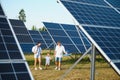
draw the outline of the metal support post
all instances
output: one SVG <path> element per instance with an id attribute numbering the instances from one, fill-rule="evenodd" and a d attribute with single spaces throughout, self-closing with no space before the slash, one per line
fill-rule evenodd
<path id="1" fill-rule="evenodd" d="M 59 80 L 63 80 L 66 75 L 79 63 L 87 54 L 91 51 L 92 47 L 90 47 L 78 60 L 65 72 L 66 73 L 62 75 L 59 79 Z"/>
<path id="2" fill-rule="evenodd" d="M 92 45 L 92 49 L 91 58 L 91 73 L 90 80 L 95 80 L 95 62 L 96 54 L 95 47 L 96 46 Z"/>

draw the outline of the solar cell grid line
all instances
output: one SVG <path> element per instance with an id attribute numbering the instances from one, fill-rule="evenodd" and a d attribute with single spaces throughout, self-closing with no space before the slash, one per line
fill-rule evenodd
<path id="1" fill-rule="evenodd" d="M 82 31 L 80 30 L 79 32 L 81 35 L 85 45 L 87 49 L 91 46 L 91 43 Z"/>
<path id="2" fill-rule="evenodd" d="M 109 3 L 108 1 L 104 0 L 110 7 L 111 5 L 111 9 L 112 8 L 117 12 L 120 14 L 120 11 L 119 10 L 120 8 L 117 8 L 115 6 L 116 3 L 114 4 Z M 120 4 L 119 0 L 118 1 Z"/>
<path id="3" fill-rule="evenodd" d="M 1 15 L 1 13 L 0 13 L 1 17 L 0 15 L 0 37 L 1 37 L 0 44 L 3 43 L 3 46 L 1 46 L 0 51 L 1 55 L 0 53 L 0 69 L 1 67 L 0 72 L 0 79 L 3 80 L 7 80 L 12 78 L 14 80 L 18 80 L 17 75 L 16 77 L 17 72 L 15 72 L 16 67 L 15 69 L 14 66 L 11 64 L 16 63 L 26 63 L 26 65 L 23 67 L 27 69 L 27 71 L 26 71 L 28 75 L 26 78 L 28 79 L 26 80 L 33 80 L 33 78 L 29 68 L 28 69 L 28 64 L 26 62 L 26 60 L 23 53 L 19 43 L 17 39 L 14 31 L 10 23 L 3 10 L 4 10 L 2 7 L 1 3 L 0 2 L 1 10 L 4 14 Z M 7 58 L 4 56 L 3 55 L 1 59 L 1 56 L 2 54 L 6 54 L 7 56 Z M 17 53 L 18 57 L 14 56 L 15 55 L 16 55 Z M 24 76 L 22 73 L 20 74 Z M 7 40 L 8 38 L 9 40 L 9 41 Z M 9 68 L 4 68 L 7 67 Z"/>
<path id="4" fill-rule="evenodd" d="M 80 34 L 80 32 L 78 28 L 77 27 L 76 25 L 76 29 L 79 35 L 84 47 L 87 52 L 87 47 L 86 47 L 84 42 L 82 38 L 82 34 Z"/>
<path id="5" fill-rule="evenodd" d="M 104 0 L 106 1 L 116 8 L 120 8 L 120 0 Z"/>
<path id="6" fill-rule="evenodd" d="M 79 3 L 79 5 L 76 3 L 72 2 L 68 2 L 64 0 L 59 0 L 73 16 L 73 17 L 76 21 L 78 24 L 80 28 L 88 38 L 95 46 L 100 52 L 109 63 L 120 76 L 120 58 L 118 57 L 120 48 L 119 48 L 120 46 L 117 44 L 119 44 L 118 40 L 119 41 L 120 34 L 118 33 L 120 29 L 120 14 L 117 12 L 111 7 L 107 8 L 108 7 L 103 7 L 99 8 L 96 6 L 98 9 L 98 11 L 103 9 L 103 14 L 101 14 L 105 16 L 103 18 L 103 16 L 99 16 L 99 18 L 97 15 L 98 20 L 102 18 L 101 23 L 99 24 L 93 23 L 91 26 L 91 24 L 87 22 L 86 21 L 84 25 L 81 21 L 81 20 L 85 21 L 86 20 L 85 18 L 83 19 L 78 16 L 83 16 L 83 14 L 79 14 L 78 13 L 80 12 L 75 8 L 78 7 L 81 11 L 81 7 L 78 6 L 83 5 Z M 96 8 L 91 5 L 89 6 L 93 8 L 89 8 L 89 10 L 95 9 Z M 84 5 L 82 8 L 86 10 L 85 6 L 88 7 L 88 5 Z M 104 20 L 104 18 L 105 17 L 108 18 L 106 23 Z M 87 11 L 85 12 L 83 13 L 85 14 L 90 13 Z M 90 15 L 86 17 L 90 17 L 94 18 L 92 17 L 94 16 Z M 94 14 L 96 12 L 90 12 Z M 75 7 L 73 5 L 72 7 L 73 4 L 77 6 Z M 109 16 L 107 15 L 111 15 L 111 17 Z M 90 20 L 91 22 L 92 24 L 92 20 Z M 78 14 L 79 15 L 75 15 L 77 14 Z M 116 18 L 114 17 L 117 16 Z M 113 24 L 114 23 L 116 24 Z"/>
<path id="7" fill-rule="evenodd" d="M 17 59 L 14 57 L 12 58 L 12 54 L 14 53 L 17 51 L 18 51 L 18 52 L 22 49 L 18 47 L 20 46 L 15 45 L 18 44 L 17 41 L 15 41 L 16 38 L 13 31 L 12 32 L 12 28 L 8 25 L 10 25 L 8 21 L 7 20 L 6 18 L 6 22 L 9 27 L 8 29 L 1 29 L 1 34 L 5 48 L 7 48 L 5 50 L 8 54 L 9 59 L 13 59 Z M 8 37 L 10 37 L 14 40 L 12 41 L 8 41 L 10 42 L 6 41 L 7 37 L 9 39 Z M 24 58 L 25 59 L 22 54 L 18 54 L 18 56 L 20 59 Z M 12 50 L 13 52 L 11 52 Z M 11 55 L 10 53 L 11 53 L 12 53 Z"/>
<path id="8" fill-rule="evenodd" d="M 0 50 L 4 50 L 6 52 L 6 56 L 3 57 L 5 58 L 2 58 L 3 56 L 0 57 L 0 59 L 10 59 L 10 57 L 8 53 L 7 47 L 6 47 L 2 33 L 1 34 L 2 42 L 0 42 L 4 45 L 0 47 L 2 48 Z M 1 29 L 0 31 L 1 33 Z M 3 48 L 3 46 L 4 46 L 4 47 Z M 2 53 L 1 52 L 1 54 L 2 54 Z M 3 52 L 3 54 L 4 54 L 4 53 Z"/>

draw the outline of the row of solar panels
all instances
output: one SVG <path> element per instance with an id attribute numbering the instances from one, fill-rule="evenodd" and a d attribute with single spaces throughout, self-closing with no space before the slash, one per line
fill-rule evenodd
<path id="1" fill-rule="evenodd" d="M 0 47 L 0 61 L 1 59 L 0 66 L 1 70 L 0 71 L 1 75 L 0 76 L 0 80 L 12 79 L 13 80 L 30 80 L 34 78 L 32 77 L 29 69 L 28 68 L 26 61 L 24 61 L 23 53 L 21 52 L 31 52 L 31 48 L 36 44 L 34 43 L 40 42 L 42 43 L 42 47 L 43 49 L 47 48 L 51 48 L 53 49 L 57 42 L 57 41 L 61 41 L 62 43 L 65 47 L 68 52 L 73 53 L 84 53 L 91 45 L 89 41 L 82 31 L 76 26 L 74 25 L 64 24 L 52 23 L 44 22 L 45 28 L 46 26 L 47 31 L 41 31 L 43 32 L 38 31 L 28 30 L 27 29 L 22 21 L 18 20 L 11 19 L 9 20 L 11 25 L 13 26 L 10 26 L 10 29 L 8 25 L 2 27 L 2 25 L 7 24 L 7 20 L 4 18 L 0 18 L 1 24 L 2 24 L 0 27 L 1 28 Z M 16 47 L 18 46 L 21 47 L 21 48 Z M 18 43 L 15 42 L 18 40 Z M 6 60 L 7 62 L 3 61 Z M 15 38 L 16 40 L 16 41 L 14 40 Z M 20 51 L 21 49 L 23 50 L 21 51 Z M 24 74 L 24 78 L 23 76 Z"/>
<path id="2" fill-rule="evenodd" d="M 59 0 L 59 1 L 68 11 L 72 15 L 76 22 L 76 24 L 78 24 L 80 28 L 87 37 L 96 48 L 98 49 L 102 56 L 103 56 L 119 75 L 120 75 L 120 0 Z"/>
<path id="3" fill-rule="evenodd" d="M 27 29 L 22 21 L 18 20 L 10 19 L 10 22 L 15 32 L 15 36 L 16 35 L 21 47 L 24 53 L 25 52 L 26 53 L 31 52 L 31 48 L 38 42 L 41 42 L 42 44 L 42 46 L 40 46 L 44 49 L 49 47 L 48 46 L 52 43 L 52 40 L 47 32 L 48 31 L 43 32 L 31 30 L 27 30 Z M 53 45 L 52 45 L 48 48 L 53 48 Z"/>
<path id="4" fill-rule="evenodd" d="M 119 43 L 120 37 L 120 20 L 119 5 L 114 5 L 114 3 L 109 0 L 64 0 L 60 0 L 70 12 L 74 17 L 77 22 L 79 23 L 81 31 L 76 28 L 77 29 L 70 29 L 69 31 L 69 28 L 65 29 L 67 27 L 63 27 L 67 25 L 60 24 L 56 24 L 44 23 L 46 25 L 47 31 L 51 38 L 54 43 L 59 40 L 60 41 L 67 47 L 70 52 L 83 52 L 87 50 L 90 45 L 90 43 L 89 42 L 87 38 L 90 40 L 101 53 L 110 64 L 116 71 L 119 75 L 120 73 L 120 41 Z M 17 27 L 18 23 L 17 22 L 13 23 L 15 27 L 11 27 L 9 22 L 5 15 L 1 6 L 0 4 L 0 80 L 32 80 L 33 78 L 31 74 L 27 64 L 23 55 L 21 48 L 24 44 L 24 48 L 22 48 L 23 49 L 24 49 L 29 46 L 25 46 L 24 43 L 24 39 L 27 40 L 26 43 L 31 43 L 32 40 L 35 44 L 31 36 L 28 40 L 24 35 L 29 33 L 28 31 L 24 31 L 23 28 L 21 28 L 19 29 Z M 70 33 L 73 31 L 74 33 L 74 30 L 75 30 L 76 35 L 78 35 L 77 37 L 75 36 L 71 36 L 74 35 Z M 82 41 L 83 46 L 82 48 L 78 48 L 82 46 L 80 44 Z M 110 1 L 113 6 L 107 3 Z M 52 26 L 55 25 L 57 26 L 57 29 Z M 23 33 L 19 34 L 21 30 L 23 30 Z M 82 37 L 85 33 L 86 36 Z M 77 43 L 78 40 L 80 43 Z M 22 41 L 20 42 L 18 43 L 18 41 Z M 69 43 L 68 45 L 65 43 Z M 89 44 L 85 45 L 87 43 L 89 43 Z M 119 4 L 118 1 L 117 4 Z M 20 26 L 22 24 L 21 22 Z M 18 32 L 17 34 L 17 28 Z M 35 40 L 37 39 L 35 38 L 34 38 Z M 16 30 L 12 30 L 15 29 L 16 29 Z M 31 42 L 30 40 L 31 37 Z M 15 35 L 16 33 L 16 37 Z M 62 41 L 61 39 L 62 37 Z M 84 46 L 84 50 L 83 48 Z"/>
<path id="5" fill-rule="evenodd" d="M 14 32 L 9 22 L 9 21 L 6 16 L 1 5 L 1 2 L 0 5 L 0 80 L 33 80 L 33 78 L 27 63 L 25 59 L 22 51 L 15 35 L 14 36 Z"/>
<path id="6" fill-rule="evenodd" d="M 27 29 L 22 21 L 18 20 L 10 19 L 10 23 L 11 23 L 16 35 L 21 47 L 23 51 L 24 52 L 26 53 L 31 52 L 31 48 L 38 42 L 41 42 L 42 43 L 41 47 L 43 48 L 41 49 L 54 49 L 55 44 L 56 46 L 57 41 L 61 41 L 61 42 L 65 47 L 68 52 L 73 53 L 83 53 L 90 47 L 90 43 L 86 36 L 81 32 L 83 31 L 80 31 L 78 27 L 74 25 L 64 24 L 52 23 L 44 22 L 45 28 L 46 26 L 47 31 L 41 31 L 27 30 Z"/>
<path id="7" fill-rule="evenodd" d="M 40 32 L 40 31 L 27 30 L 27 29 L 22 21 L 18 20 L 16 20 L 10 19 L 8 22 L 6 18 L 7 17 L 4 17 L 0 18 L 0 69 L 0 80 L 32 80 L 33 78 L 26 62 L 23 54 L 22 51 L 25 52 L 31 52 L 31 48 L 35 45 L 36 42 L 41 42 L 42 44 L 42 48 L 52 48 L 53 50 L 55 43 L 56 45 L 57 41 L 61 41 L 62 43 L 65 47 L 68 52 L 73 53 L 84 53 L 91 45 L 89 41 L 82 31 L 76 26 L 74 25 L 63 24 L 53 23 L 44 22 L 45 28 L 46 26 L 47 31 Z M 9 24 L 13 25 L 11 26 L 9 26 Z M 10 20 L 10 23 L 9 22 Z"/>

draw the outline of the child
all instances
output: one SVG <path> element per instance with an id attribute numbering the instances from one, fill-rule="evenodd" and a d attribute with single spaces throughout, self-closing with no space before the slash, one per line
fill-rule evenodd
<path id="1" fill-rule="evenodd" d="M 50 64 L 50 62 L 51 58 L 49 52 L 45 58 L 46 59 L 45 68 L 46 66 L 46 70 L 47 68 Z"/>

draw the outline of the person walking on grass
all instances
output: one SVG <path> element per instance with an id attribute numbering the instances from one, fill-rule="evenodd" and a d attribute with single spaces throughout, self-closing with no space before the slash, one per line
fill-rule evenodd
<path id="1" fill-rule="evenodd" d="M 61 63 L 63 55 L 63 53 L 67 54 L 64 47 L 61 43 L 62 42 L 58 41 L 54 52 L 55 60 L 56 67 L 55 70 L 61 70 Z"/>
<path id="2" fill-rule="evenodd" d="M 45 65 L 45 69 L 47 69 L 49 67 L 51 58 L 49 53 L 46 54 L 48 55 L 44 58 L 46 59 Z"/>
<path id="3" fill-rule="evenodd" d="M 37 65 L 36 67 L 37 64 L 37 60 L 39 63 L 39 69 L 42 70 L 41 65 L 41 56 L 42 50 L 40 46 L 42 45 L 40 44 L 42 43 L 38 42 L 37 43 L 34 47 L 33 45 L 32 51 L 34 54 L 34 65 L 36 71 L 37 69 Z"/>

